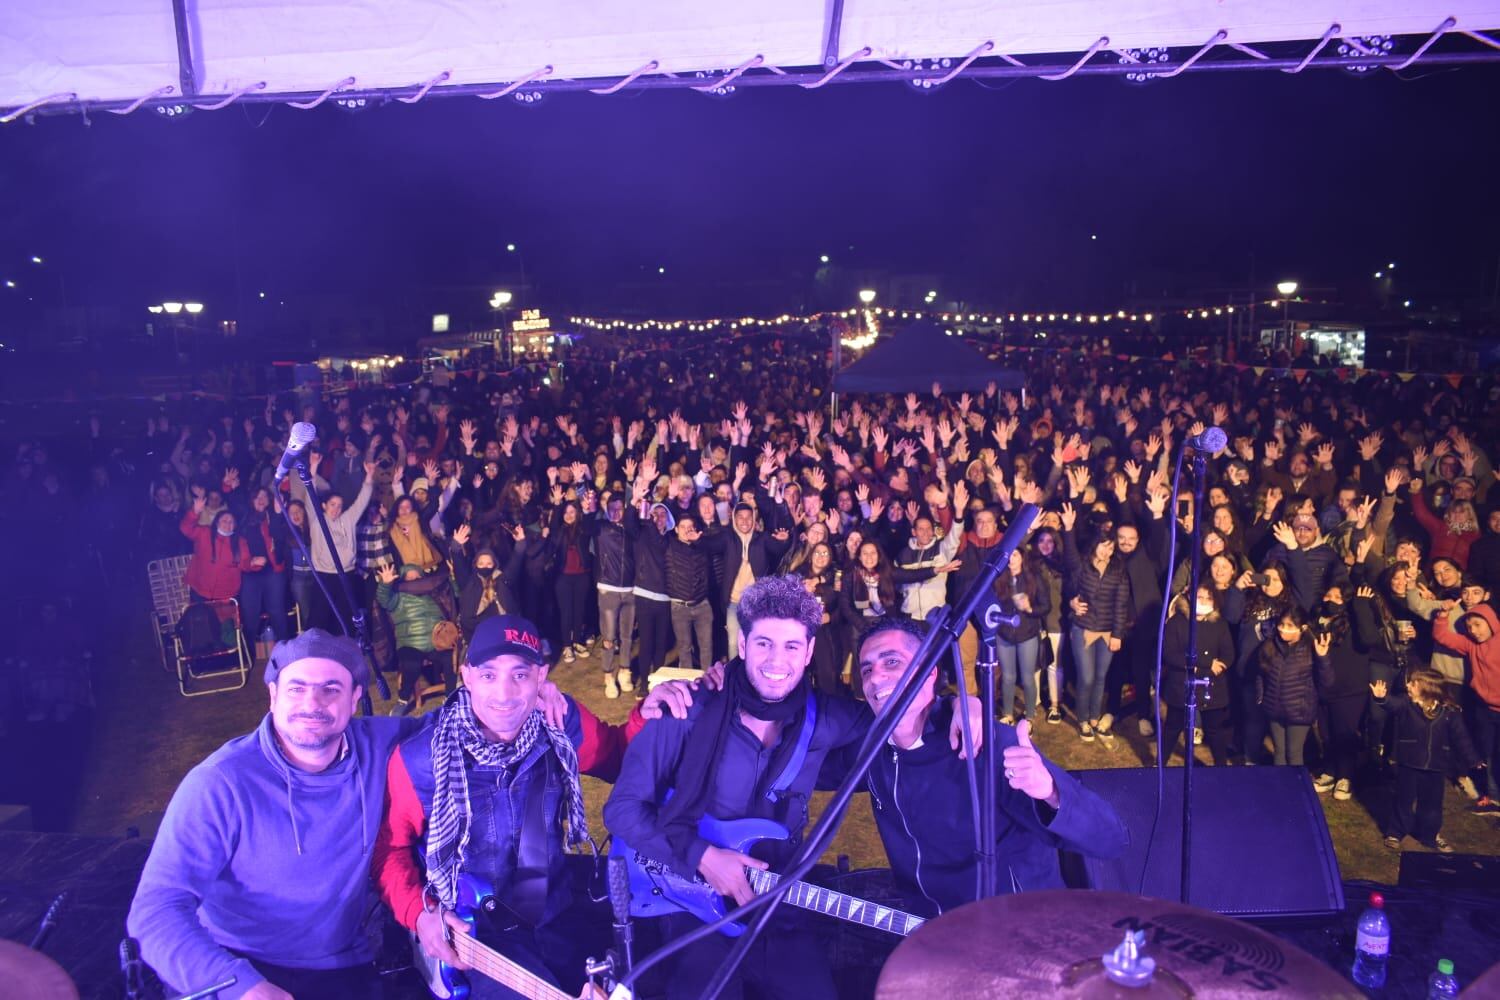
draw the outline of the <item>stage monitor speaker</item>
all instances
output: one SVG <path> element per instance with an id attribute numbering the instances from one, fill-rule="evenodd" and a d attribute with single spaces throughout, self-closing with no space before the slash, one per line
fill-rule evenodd
<path id="1" fill-rule="evenodd" d="M 1256 767 L 1199 767 L 1194 771 L 1190 905 L 1238 917 L 1308 916 L 1343 912 L 1343 887 L 1324 813 L 1305 768 L 1260 766 Z M 1065 871 L 1088 888 L 1118 891 L 1171 900 L 1180 900 L 1181 873 L 1182 767 L 1168 767 L 1160 816 L 1152 830 L 1158 791 L 1158 777 L 1154 767 L 1073 771 L 1084 786 L 1113 805 L 1130 833 L 1130 844 L 1122 857 L 1109 860 L 1065 856 Z"/>

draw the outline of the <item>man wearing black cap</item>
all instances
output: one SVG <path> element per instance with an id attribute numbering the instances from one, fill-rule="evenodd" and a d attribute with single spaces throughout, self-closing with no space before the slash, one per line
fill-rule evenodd
<path id="1" fill-rule="evenodd" d="M 591 839 L 579 778 L 583 773 L 614 781 L 629 733 L 645 724 L 637 714 L 626 726 L 609 726 L 567 697 L 560 726 L 552 723 L 538 702 L 549 669 L 538 628 L 525 618 L 502 614 L 479 623 L 461 669 L 463 684 L 421 731 L 403 740 L 389 760 L 385 808 L 372 871 L 381 895 L 402 925 L 414 931 L 427 955 L 463 969 L 449 938 L 469 930 L 453 912 L 460 875 L 476 876 L 493 886 L 502 905 L 493 919 L 483 915 L 477 932 L 486 943 L 538 976 L 575 992 L 582 986 L 584 959 L 607 948 L 607 913 L 574 892 L 565 866 L 566 849 L 584 846 Z M 472 975 L 471 998 L 515 996 L 493 981 Z"/>
<path id="2" fill-rule="evenodd" d="M 256 731 L 230 741 L 190 772 L 173 795 L 147 861 L 126 923 L 130 934 L 140 940 L 143 958 L 177 990 L 195 990 L 234 978 L 235 985 L 216 994 L 223 999 L 285 1000 L 290 997 L 378 998 L 381 988 L 373 963 L 381 935 L 369 866 L 378 830 L 387 759 L 396 743 L 420 724 L 415 720 L 353 716 L 371 674 L 355 640 L 312 629 L 275 646 L 264 670 L 271 708 Z"/>

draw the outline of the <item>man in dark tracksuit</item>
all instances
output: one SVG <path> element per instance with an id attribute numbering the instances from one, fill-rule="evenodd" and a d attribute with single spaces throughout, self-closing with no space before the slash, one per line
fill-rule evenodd
<path id="1" fill-rule="evenodd" d="M 978 867 L 966 765 L 941 736 L 949 727 L 951 707 L 934 699 L 935 671 L 866 775 L 874 817 L 896 884 L 911 912 L 929 917 L 977 899 Z M 1005 769 L 998 788 L 996 835 L 1000 894 L 1063 887 L 1057 851 L 1065 849 L 1100 858 L 1120 857 L 1128 843 L 1128 831 L 1111 806 L 1054 763 L 1045 760 L 1031 744 L 1029 721 L 1016 727 L 996 726 L 998 756 L 984 752 L 978 762 Z M 863 636 L 856 659 L 868 703 L 877 713 L 888 698 L 921 642 L 927 624 L 895 616 L 877 620 Z M 842 752 L 829 759 L 822 777 L 827 784 L 852 754 Z"/>
<path id="2" fill-rule="evenodd" d="M 752 897 L 744 866 L 778 869 L 794 855 L 808 822 L 808 804 L 824 759 L 832 750 L 859 742 L 871 718 L 862 705 L 813 691 L 805 676 L 823 609 L 796 577 L 767 577 L 746 588 L 740 596 L 739 656 L 727 669 L 723 689 L 695 697 L 686 721 L 664 718 L 649 722 L 629 748 L 603 817 L 612 834 L 641 854 L 665 864 L 686 878 L 700 873 L 719 892 L 741 904 Z M 754 985 L 763 996 L 817 1000 L 837 995 L 822 943 L 804 927 L 810 917 L 784 906 L 753 946 L 737 978 Z M 757 818 L 774 820 L 792 832 L 789 842 L 762 842 L 759 860 L 707 842 L 699 835 L 698 822 L 704 815 L 723 820 Z M 670 972 L 669 998 L 699 997 L 732 947 L 732 939 L 716 934 L 682 951 Z M 664 937 L 674 939 L 702 926 L 697 917 L 680 912 L 660 918 Z M 810 720 L 813 727 L 805 744 L 801 738 Z"/>

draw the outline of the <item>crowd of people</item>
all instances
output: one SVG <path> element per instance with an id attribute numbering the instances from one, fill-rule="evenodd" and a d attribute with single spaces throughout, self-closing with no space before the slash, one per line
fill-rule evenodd
<path id="1" fill-rule="evenodd" d="M 193 601 L 234 600 L 250 648 L 313 627 L 342 632 L 357 603 L 372 620 L 377 668 L 398 679 L 394 713 L 417 711 L 424 678 L 448 683 L 481 622 L 518 614 L 538 624 L 556 658 L 594 663 L 605 697 L 642 696 L 649 677 L 669 665 L 697 671 L 737 649 L 740 597 L 759 578 L 794 573 L 823 608 L 810 673 L 819 691 L 864 696 L 853 652 L 865 623 L 894 614 L 919 619 L 963 593 L 1023 502 L 1043 508 L 1035 531 L 1000 574 L 995 594 L 1017 621 L 999 635 L 1001 721 L 1069 725 L 1083 741 L 1112 743 L 1125 725 L 1151 736 L 1159 718 L 1167 754 L 1204 742 L 1215 764 L 1310 766 L 1317 791 L 1345 800 L 1370 776 L 1392 775 L 1400 795 L 1381 825 L 1392 848 L 1408 836 L 1442 851 L 1442 789 L 1462 783 L 1479 811 L 1500 813 L 1500 648 L 1490 594 L 1500 585 L 1500 497 L 1489 452 L 1500 406 L 1489 386 L 1372 375 L 1349 381 L 1203 365 L 1122 362 L 1089 346 L 1021 355 L 1026 392 L 925 386 L 904 396 L 848 397 L 831 413 L 824 335 L 791 329 L 739 339 L 692 334 L 666 349 L 604 339 L 582 342 L 554 375 L 482 365 L 439 387 L 429 379 L 323 396 L 309 389 L 260 398 L 111 407 L 80 428 L 86 473 L 50 456 L 64 441 L 21 441 L 3 487 L 14 538 L 36 553 L 38 592 L 70 594 L 101 584 L 142 588 L 145 562 L 184 554 Z M 1186 473 L 1174 492 L 1171 472 L 1186 439 L 1212 424 L 1227 431 L 1228 446 L 1206 459 L 1207 487 L 1200 507 Z M 280 489 L 271 482 L 291 424 L 302 419 L 320 429 L 310 457 L 315 501 L 294 474 Z M 1200 727 L 1184 732 L 1188 621 L 1196 618 Z M 1194 520 L 1202 519 L 1202 584 L 1188 593 Z M 961 644 L 970 664 L 978 646 L 972 629 Z M 1158 630 L 1167 609 L 1157 687 Z"/>

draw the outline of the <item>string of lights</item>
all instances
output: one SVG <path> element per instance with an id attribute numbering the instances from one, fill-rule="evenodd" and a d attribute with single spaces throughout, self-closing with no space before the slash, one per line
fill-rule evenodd
<path id="1" fill-rule="evenodd" d="M 1071 323 L 1076 325 L 1120 323 L 1152 323 L 1168 315 L 1191 319 L 1222 317 L 1250 308 L 1251 304 L 1241 302 L 1147 311 L 1118 309 L 1111 312 L 1082 312 L 1073 310 L 997 311 L 944 311 L 901 309 L 877 306 L 802 313 L 786 313 L 770 317 L 739 316 L 696 319 L 634 319 L 569 316 L 569 322 L 575 326 L 596 330 L 655 331 L 668 332 L 678 330 L 702 332 L 723 328 L 775 327 L 798 323 L 811 323 L 837 319 L 851 319 L 862 314 L 876 319 L 899 320 L 932 320 L 937 322 L 992 326 L 1004 323 Z M 1268 299 L 1252 304 L 1259 307 L 1280 308 L 1282 299 Z M 1310 304 L 1312 300 L 1297 298 L 1297 304 Z"/>

